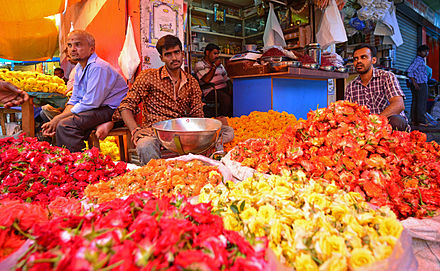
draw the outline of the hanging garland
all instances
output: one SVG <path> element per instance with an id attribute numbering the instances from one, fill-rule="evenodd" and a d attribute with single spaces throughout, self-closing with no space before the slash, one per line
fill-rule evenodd
<path id="1" fill-rule="evenodd" d="M 306 7 L 308 7 L 308 1 L 305 1 L 303 6 L 299 9 L 294 9 L 291 5 L 290 10 L 291 12 L 297 14 L 299 14 L 303 12 Z"/>

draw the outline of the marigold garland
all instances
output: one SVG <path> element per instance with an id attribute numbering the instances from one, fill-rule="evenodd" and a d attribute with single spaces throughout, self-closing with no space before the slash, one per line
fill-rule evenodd
<path id="1" fill-rule="evenodd" d="M 144 191 L 150 191 L 157 196 L 171 196 L 178 193 L 189 197 L 198 195 L 202 187 L 207 183 L 215 185 L 222 181 L 222 176 L 217 167 L 204 164 L 202 161 L 194 160 L 188 162 L 176 160 L 152 159 L 147 165 L 131 171 L 121 176 L 114 178 L 109 181 L 104 181 L 88 186 L 85 190 L 85 195 L 90 199 L 99 203 L 105 202 Z"/>
<path id="2" fill-rule="evenodd" d="M 298 121 L 293 114 L 289 114 L 285 112 L 280 113 L 276 111 L 270 110 L 267 112 L 252 111 L 247 117 L 246 115 L 239 117 L 228 118 L 228 123 L 234 130 L 234 140 L 224 145 L 225 151 L 229 151 L 239 143 L 251 138 L 268 138 L 277 137 L 281 135 L 287 126 L 292 126 Z"/>

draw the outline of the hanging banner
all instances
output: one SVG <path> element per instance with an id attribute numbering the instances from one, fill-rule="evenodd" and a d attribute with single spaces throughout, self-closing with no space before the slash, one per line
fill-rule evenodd
<path id="1" fill-rule="evenodd" d="M 154 68 L 158 68 L 164 64 L 160 60 L 159 55 L 155 47 L 158 40 L 165 35 L 173 35 L 178 37 L 184 45 L 183 16 L 184 18 L 183 0 L 160 0 L 147 1 L 141 0 L 140 4 L 141 22 L 140 21 L 141 40 L 142 69 Z"/>

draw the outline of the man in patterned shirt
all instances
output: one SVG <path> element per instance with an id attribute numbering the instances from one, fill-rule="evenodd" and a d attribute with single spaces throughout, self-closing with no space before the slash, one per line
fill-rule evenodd
<path id="1" fill-rule="evenodd" d="M 410 120 L 416 125 L 429 126 L 426 122 L 425 116 L 427 104 L 428 94 L 428 76 L 425 62 L 424 58 L 428 55 L 429 51 L 429 47 L 426 45 L 420 45 L 417 50 L 417 56 L 409 67 L 407 71 L 412 84 L 410 85 L 412 92 L 413 96 L 412 107 L 412 115 L 415 118 Z"/>
<path id="2" fill-rule="evenodd" d="M 202 104 L 201 97 L 202 93 L 199 85 L 195 78 L 181 69 L 183 58 L 182 44 L 178 38 L 170 34 L 159 39 L 156 46 L 161 59 L 166 64 L 158 69 L 150 69 L 142 71 L 137 78 L 118 108 L 119 113 L 132 134 L 132 140 L 135 145 L 142 165 L 145 165 L 150 159 L 157 159 L 161 157 L 160 146 L 159 140 L 155 137 L 151 125 L 157 122 L 182 117 L 203 117 Z M 140 112 L 139 105 L 142 102 L 142 125 L 138 126 L 134 116 Z M 117 114 L 115 114 L 113 120 L 117 120 Z M 224 131 L 225 126 L 222 126 L 222 134 Z"/>
<path id="3" fill-rule="evenodd" d="M 404 131 L 408 129 L 408 123 L 405 115 L 403 111 L 405 109 L 404 104 L 404 99 L 405 95 L 401 89 L 396 76 L 390 72 L 374 68 L 373 65 L 377 62 L 376 54 L 376 50 L 373 46 L 366 44 L 355 47 L 353 54 L 354 66 L 359 76 L 347 85 L 345 92 L 345 99 L 365 106 L 369 109 L 372 114 L 378 114 L 387 117 L 390 124 L 395 130 Z"/>

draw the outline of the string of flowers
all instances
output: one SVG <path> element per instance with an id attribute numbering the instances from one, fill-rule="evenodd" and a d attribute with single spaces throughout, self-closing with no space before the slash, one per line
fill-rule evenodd
<path id="1" fill-rule="evenodd" d="M 209 204 L 192 205 L 185 198 L 170 198 L 156 199 L 149 192 L 130 196 L 125 200 L 118 199 L 101 205 L 94 211 L 84 216 L 70 216 L 55 218 L 48 222 L 36 225 L 32 233 L 36 239 L 35 243 L 16 265 L 19 270 L 47 270 L 51 269 L 86 270 L 240 270 L 269 270 L 264 256 L 268 241 L 264 238 L 255 238 L 253 246 L 236 232 L 224 229 L 221 217 L 212 214 Z"/>
<path id="2" fill-rule="evenodd" d="M 294 170 L 301 169 L 305 171 L 308 177 L 318 176 L 334 182 L 342 189 L 359 192 L 370 202 L 378 206 L 388 206 L 401 218 L 434 216 L 440 208 L 440 146 L 434 142 L 426 142 L 426 135 L 417 131 L 409 133 L 396 131 L 392 131 L 385 116 L 371 115 L 367 108 L 347 101 L 341 101 L 332 104 L 326 108 L 316 110 L 308 113 L 308 119 L 286 129 L 284 133 L 277 139 L 252 139 L 240 144 L 230 152 L 232 159 L 263 173 L 279 174 L 284 170 Z"/>
<path id="3" fill-rule="evenodd" d="M 249 238 L 266 236 L 269 240 L 269 246 L 282 262 L 298 270 L 351 270 L 385 259 L 391 255 L 393 248 L 401 234 L 403 227 L 394 214 L 389 208 L 383 207 L 375 211 L 363 199 L 359 193 L 342 191 L 334 184 L 330 184 L 321 179 L 308 179 L 302 171 L 292 172 L 285 172 L 290 175 L 251 178 L 237 183 L 229 182 L 217 186 L 207 185 L 203 188 L 199 197 L 199 202 L 211 202 L 214 212 L 222 216 L 227 229 L 238 231 Z"/>
<path id="4" fill-rule="evenodd" d="M 71 153 L 66 149 L 53 146 L 46 142 L 41 142 L 34 138 L 29 137 L 16 139 L 9 137 L 0 139 L 1 150 L 0 148 L 0 184 L 1 198 L 19 199 L 28 202 L 37 202 L 42 205 L 48 205 L 48 203 L 58 197 L 77 198 L 81 198 L 85 187 L 89 184 L 107 180 L 113 177 L 123 174 L 127 171 L 126 164 L 122 162 L 114 163 L 109 156 L 104 156 L 95 148 L 79 153 Z"/>
<path id="5" fill-rule="evenodd" d="M 187 161 L 156 159 L 152 159 L 147 165 L 131 171 L 121 176 L 119 176 L 108 181 L 102 181 L 98 183 L 89 185 L 85 190 L 85 194 L 87 198 L 95 202 L 100 203 L 123 197 L 143 191 L 150 191 L 155 195 L 159 197 L 164 196 L 171 196 L 178 193 L 189 197 L 198 195 L 202 187 L 206 184 L 211 184 L 216 185 L 221 182 L 223 178 L 217 167 L 204 164 L 203 162 L 198 160 Z"/>

